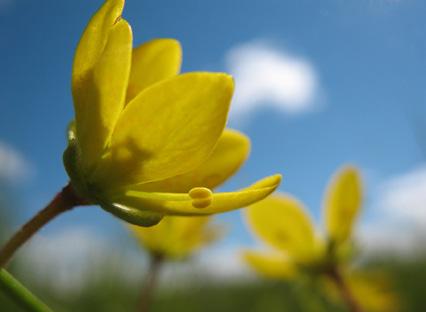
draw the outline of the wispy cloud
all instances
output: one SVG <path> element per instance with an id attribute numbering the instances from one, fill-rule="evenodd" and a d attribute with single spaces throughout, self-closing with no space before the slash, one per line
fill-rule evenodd
<path id="1" fill-rule="evenodd" d="M 379 190 L 380 197 L 379 198 L 378 205 L 383 213 L 389 217 L 404 223 L 407 223 L 413 226 L 426 226 L 426 166 L 422 166 L 396 177 L 392 178 L 383 184 Z"/>
<path id="2" fill-rule="evenodd" d="M 388 179 L 379 186 L 376 197 L 371 207 L 381 216 L 375 220 L 362 226 L 359 237 L 363 246 L 368 250 L 373 251 L 384 250 L 398 252 L 402 254 L 407 254 L 415 250 L 419 242 L 426 239 L 426 166 L 424 165 L 402 174 Z"/>
<path id="3" fill-rule="evenodd" d="M 283 112 L 292 114 L 312 111 L 318 103 L 317 98 L 319 91 L 319 81 L 318 74 L 312 63 L 307 59 L 276 47 L 272 43 L 264 41 L 254 41 L 233 47 L 227 54 L 226 58 L 228 69 L 234 77 L 236 82 L 236 90 L 230 116 L 250 114 L 266 106 L 272 106 Z"/>
<path id="4" fill-rule="evenodd" d="M 13 147 L 5 143 L 0 141 L 0 180 L 4 180 L 10 182 L 16 182 L 24 180 L 30 177 L 34 172 L 34 168 L 26 158 L 17 150 Z"/>

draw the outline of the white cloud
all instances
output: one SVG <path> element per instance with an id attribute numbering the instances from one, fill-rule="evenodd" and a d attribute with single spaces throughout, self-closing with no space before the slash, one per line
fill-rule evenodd
<path id="1" fill-rule="evenodd" d="M 390 178 L 379 186 L 376 197 L 373 203 L 372 208 L 380 215 L 380 219 L 372 220 L 371 222 L 364 224 L 359 232 L 359 239 L 364 249 L 374 252 L 381 251 L 392 251 L 400 254 L 407 255 L 418 249 L 419 243 L 423 246 L 426 239 L 426 166 L 421 166 L 403 174 Z"/>
<path id="2" fill-rule="evenodd" d="M 356 240 L 360 246 L 364 254 L 376 256 L 379 255 L 381 256 L 390 254 L 395 255 L 412 257 L 417 249 L 418 245 L 419 237 L 413 228 L 402 227 L 401 224 L 389 222 L 389 220 L 383 220 L 383 222 L 377 222 L 361 225 L 360 229 L 357 231 Z"/>
<path id="3" fill-rule="evenodd" d="M 0 141 L 0 179 L 5 180 L 11 182 L 15 182 L 25 180 L 33 174 L 33 167 L 25 157 L 18 151 L 11 146 L 5 143 Z"/>
<path id="4" fill-rule="evenodd" d="M 409 224 L 411 226 L 426 226 L 426 166 L 421 166 L 409 172 L 391 179 L 383 184 L 379 190 L 380 198 L 378 204 L 383 213 L 394 219 L 398 220 L 401 223 Z"/>
<path id="5" fill-rule="evenodd" d="M 316 106 L 319 89 L 318 75 L 314 67 L 309 60 L 295 55 L 281 49 L 275 48 L 272 44 L 260 41 L 255 41 L 234 47 L 227 54 L 226 58 L 228 69 L 234 77 L 236 82 L 236 87 L 235 94 L 231 110 L 231 116 L 241 116 L 255 111 L 265 105 L 272 106 L 285 113 L 300 113 L 310 111 Z"/>

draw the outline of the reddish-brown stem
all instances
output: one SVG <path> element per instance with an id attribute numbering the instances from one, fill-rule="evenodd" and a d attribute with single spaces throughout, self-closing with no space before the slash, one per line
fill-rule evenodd
<path id="1" fill-rule="evenodd" d="M 153 294 L 157 284 L 159 275 L 163 261 L 163 257 L 159 255 L 151 255 L 150 258 L 149 270 L 145 278 L 145 281 L 141 292 L 139 304 L 139 312 L 148 312 L 150 309 Z"/>
<path id="2" fill-rule="evenodd" d="M 339 291 L 342 298 L 348 308 L 349 311 L 354 312 L 364 312 L 364 311 L 361 307 L 358 302 L 354 297 L 350 289 L 342 275 L 340 271 L 336 268 L 332 268 L 328 273 L 329 278 L 333 281 Z"/>
<path id="3" fill-rule="evenodd" d="M 63 188 L 46 207 L 39 212 L 19 229 L 0 250 L 0 268 L 5 266 L 10 260 L 17 250 L 35 234 L 39 230 L 46 224 L 60 214 L 73 208 L 79 205 L 87 204 L 75 194 L 74 188 L 69 184 Z"/>

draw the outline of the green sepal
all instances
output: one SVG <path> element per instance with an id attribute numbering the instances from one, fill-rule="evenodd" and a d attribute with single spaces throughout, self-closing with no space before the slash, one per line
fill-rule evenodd
<path id="1" fill-rule="evenodd" d="M 153 226 L 157 224 L 162 220 L 163 216 L 162 214 L 145 210 L 141 210 L 116 203 L 109 204 L 105 203 L 100 204 L 103 209 L 117 217 L 129 223 L 136 225 L 145 227 L 149 227 Z"/>
<path id="2" fill-rule="evenodd" d="M 142 210 L 116 203 L 109 203 L 100 192 L 89 185 L 83 175 L 79 163 L 80 152 L 78 147 L 75 129 L 75 122 L 71 121 L 67 129 L 68 145 L 63 155 L 63 160 L 64 166 L 70 178 L 72 184 L 74 188 L 81 197 L 89 200 L 95 204 L 99 204 L 103 209 L 117 217 L 129 223 L 140 226 L 147 227 L 153 226 L 157 224 L 162 220 L 163 216 L 162 214 L 145 210 Z"/>
<path id="3" fill-rule="evenodd" d="M 68 126 L 67 131 L 68 145 L 63 154 L 63 163 L 66 171 L 71 181 L 72 186 L 81 198 L 90 199 L 88 188 L 85 180 L 82 175 L 82 171 L 79 167 L 79 150 L 76 137 L 75 130 L 75 122 L 71 121 Z"/>

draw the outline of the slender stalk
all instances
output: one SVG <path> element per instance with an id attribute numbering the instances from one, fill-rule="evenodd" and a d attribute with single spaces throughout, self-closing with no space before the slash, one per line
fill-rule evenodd
<path id="1" fill-rule="evenodd" d="M 145 281 L 141 292 L 139 306 L 139 312 L 148 312 L 150 309 L 153 294 L 157 284 L 160 271 L 161 271 L 161 267 L 163 263 L 163 257 L 159 255 L 151 255 L 150 258 L 149 270 L 145 278 Z"/>
<path id="2" fill-rule="evenodd" d="M 16 251 L 38 231 L 46 224 L 60 214 L 66 211 L 70 210 L 76 206 L 80 205 L 87 204 L 76 195 L 71 185 L 67 184 L 54 198 L 47 206 L 38 213 L 18 230 L 3 247 L 0 251 L 0 268 L 6 266 Z"/>
<path id="3" fill-rule="evenodd" d="M 337 268 L 332 268 L 328 273 L 329 278 L 332 280 L 338 289 L 343 299 L 347 306 L 349 311 L 354 312 L 364 312 L 357 300 L 354 297 L 351 291 L 341 273 Z"/>
<path id="4" fill-rule="evenodd" d="M 52 310 L 36 297 L 18 281 L 10 274 L 5 270 L 1 268 L 0 275 L 0 290 L 4 293 L 11 299 L 21 308 L 25 311 L 38 312 L 51 312 Z"/>

